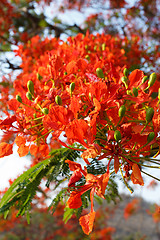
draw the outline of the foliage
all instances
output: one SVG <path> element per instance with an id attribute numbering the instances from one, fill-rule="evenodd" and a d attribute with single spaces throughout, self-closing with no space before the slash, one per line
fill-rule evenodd
<path id="1" fill-rule="evenodd" d="M 74 152 L 73 151 L 73 150 L 63 148 L 59 150 L 55 150 L 51 153 L 53 154 L 53 158 L 51 157 L 39 163 L 27 171 L 15 180 L 11 187 L 3 197 L 0 204 L 1 210 L 1 212 L 7 211 L 11 208 L 10 207 L 18 203 L 19 213 L 18 211 L 17 216 L 19 215 L 23 215 L 26 210 L 30 209 L 29 205 L 37 191 L 41 181 L 45 175 L 47 179 L 46 186 L 49 187 L 51 181 L 53 181 L 57 184 L 61 180 L 57 180 L 57 177 L 60 177 L 60 174 L 62 174 L 62 179 L 67 175 L 68 171 L 67 172 L 68 168 L 67 166 L 64 167 L 66 158 L 67 159 L 72 159 L 72 160 L 76 158 L 78 154 Z M 62 169 L 62 171 L 59 170 Z"/>
<path id="2" fill-rule="evenodd" d="M 79 218 L 79 222 L 85 234 L 89 235 L 92 231 L 95 215 L 93 200 L 95 194 L 97 199 L 115 200 L 118 193 L 115 178 L 120 173 L 124 183 L 131 193 L 130 181 L 134 184 L 144 185 L 142 173 L 159 180 L 143 168 L 159 168 L 159 160 L 154 158 L 159 156 L 159 120 L 160 86 L 159 75 L 152 71 L 158 68 L 159 55 L 157 42 L 158 28 L 156 21 L 158 13 L 158 8 L 155 1 L 136 1 L 134 8 L 124 1 L 108 1 L 101 2 L 109 5 L 109 10 L 107 22 L 113 26 L 107 25 L 102 13 L 98 13 L 87 18 L 83 26 L 63 24 L 56 16 L 50 23 L 45 15 L 44 11 L 38 12 L 39 7 L 51 3 L 51 1 L 8 1 L 4 0 L 0 3 L 2 16 L 0 20 L 4 22 L 0 27 L 1 52 L 10 51 L 15 44 L 14 54 L 21 59 L 21 64 L 17 66 L 6 59 L 10 69 L 14 71 L 21 70 L 16 76 L 11 72 L 8 76 L 4 76 L 0 85 L 2 117 L 0 121 L 0 129 L 4 132 L 0 145 L 0 158 L 12 154 L 14 143 L 18 146 L 18 153 L 20 157 L 30 154 L 32 161 L 31 168 L 17 178 L 2 198 L 0 205 L 0 211 L 6 215 L 12 206 L 16 206 L 19 215 L 23 215 L 26 211 L 28 217 L 33 198 L 35 197 L 43 178 L 48 189 L 53 184 L 56 195 L 50 206 L 53 212 L 58 205 L 59 201 L 66 200 L 66 206 L 64 216 L 65 223 L 75 213 Z M 58 7 L 61 12 L 75 7 L 82 11 L 87 4 L 94 7 L 92 1 L 65 1 Z M 91 211 L 84 215 L 80 215 L 83 209 L 88 206 L 91 201 Z M 71 35 L 65 40 L 60 39 L 62 32 Z M 123 25 L 115 26 L 114 21 L 118 22 L 123 19 Z M 54 32 L 56 37 L 46 36 Z M 140 28 L 137 28 L 136 21 L 140 22 Z M 146 30 L 143 29 L 143 22 L 146 22 Z M 148 19 L 152 20 L 152 24 L 147 23 Z M 145 45 L 150 40 L 150 46 Z M 103 33 L 100 32 L 103 27 Z"/>

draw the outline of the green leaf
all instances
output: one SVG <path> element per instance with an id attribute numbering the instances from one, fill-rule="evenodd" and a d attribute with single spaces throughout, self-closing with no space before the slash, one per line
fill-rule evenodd
<path id="1" fill-rule="evenodd" d="M 52 201 L 49 207 L 49 208 L 52 212 L 52 214 L 55 212 L 56 208 L 61 200 L 66 194 L 66 189 L 62 189 L 56 196 Z"/>
<path id="2" fill-rule="evenodd" d="M 54 23 L 59 24 L 63 23 L 62 22 L 58 17 L 54 17 L 53 19 Z"/>
<path id="3" fill-rule="evenodd" d="M 26 213 L 26 215 L 27 223 L 30 224 L 30 214 L 28 210 Z"/>
<path id="4" fill-rule="evenodd" d="M 102 205 L 103 201 L 103 199 L 97 195 L 95 195 L 94 198 L 99 205 Z"/>
<path id="5" fill-rule="evenodd" d="M 0 82 L 0 86 L 1 85 L 4 87 L 9 87 L 10 83 L 8 82 Z"/>
<path id="6" fill-rule="evenodd" d="M 3 212 L 10 208 L 10 207 L 14 205 L 13 203 L 14 203 L 18 200 L 25 190 L 26 185 L 34 181 L 39 173 L 49 164 L 51 160 L 49 159 L 47 159 L 42 162 L 39 163 L 33 167 L 28 170 L 15 180 L 14 182 L 8 190 L 4 195 L 1 200 L 0 205 L 0 212 Z"/>
<path id="7" fill-rule="evenodd" d="M 40 20 L 39 25 L 39 26 L 43 28 L 47 27 L 47 23 L 44 19 Z"/>
<path id="8" fill-rule="evenodd" d="M 5 45 L 4 43 L 1 47 L 2 50 L 8 52 L 6 51 L 11 51 L 11 45 L 7 43 Z"/>
<path id="9" fill-rule="evenodd" d="M 4 219 L 7 219 L 8 213 L 9 215 L 9 210 L 5 211 L 4 215 Z"/>
<path id="10" fill-rule="evenodd" d="M 65 224 L 67 223 L 70 218 L 71 218 L 74 213 L 74 209 L 71 209 L 67 207 L 63 210 L 65 211 L 63 216 L 63 220 Z"/>
<path id="11" fill-rule="evenodd" d="M 32 200 L 34 197 L 43 178 L 47 179 L 46 187 L 49 187 L 50 181 L 54 181 L 55 185 L 55 189 L 63 182 L 68 179 L 69 167 L 65 160 L 70 159 L 68 160 L 75 161 L 80 154 L 79 152 L 72 149 L 64 148 L 54 150 L 50 153 L 51 157 L 39 163 L 33 167 L 28 170 L 15 180 L 8 190 L 4 195 L 1 200 L 0 205 L 0 213 L 7 214 L 11 207 L 14 206 L 19 210 L 17 216 L 26 214 L 24 213 L 29 210 Z M 66 189 L 62 189 L 62 190 L 56 197 L 52 202 L 52 207 L 55 208 L 58 204 L 61 199 L 66 193 Z"/>

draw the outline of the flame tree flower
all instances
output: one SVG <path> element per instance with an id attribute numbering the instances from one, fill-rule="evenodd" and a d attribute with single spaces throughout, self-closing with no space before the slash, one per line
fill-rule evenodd
<path id="1" fill-rule="evenodd" d="M 125 51 L 125 39 L 115 38 L 108 35 L 100 34 L 94 35 L 87 33 L 85 37 L 82 33 L 68 38 L 67 43 L 56 39 L 40 41 L 39 37 L 33 37 L 26 47 L 20 46 L 16 52 L 22 59 L 22 66 L 23 71 L 19 74 L 14 82 L 14 91 L 11 98 L 7 103 L 7 107 L 10 111 L 5 119 L 0 119 L 0 129 L 6 134 L 12 135 L 12 143 L 0 142 L 0 157 L 12 154 L 13 143 L 17 145 L 19 156 L 26 156 L 29 152 L 33 156 L 32 167 L 15 181 L 2 199 L 0 206 L 2 212 L 6 211 L 19 200 L 19 214 L 24 214 L 29 208 L 30 203 L 43 176 L 48 179 L 46 187 L 52 181 L 62 182 L 69 178 L 69 172 L 73 171 L 68 185 L 68 189 L 63 196 L 68 195 L 67 208 L 72 210 L 81 208 L 85 194 L 89 192 L 91 204 L 91 210 L 89 214 L 80 217 L 79 221 L 84 232 L 88 234 L 92 231 L 95 214 L 93 207 L 93 199 L 94 193 L 104 199 L 109 179 L 112 174 L 120 173 L 128 189 L 132 192 L 128 184 L 129 179 L 135 184 L 144 185 L 141 173 L 151 176 L 142 169 L 146 167 L 159 168 L 159 161 L 154 157 L 159 155 L 160 129 L 159 118 L 160 82 L 156 80 L 156 73 L 147 76 L 138 68 L 130 72 L 126 69 L 130 67 L 131 62 Z M 88 172 L 87 168 L 95 157 L 99 163 L 104 159 L 108 159 L 104 171 L 96 172 Z M 54 141 L 59 148 L 50 153 Z M 81 160 L 77 163 L 76 161 L 81 154 Z M 156 143 L 157 147 L 156 151 L 152 148 Z M 138 58 L 136 45 L 135 57 Z M 82 160 L 84 160 L 85 168 L 82 167 Z M 115 168 L 110 170 L 113 162 Z M 134 46 L 131 52 L 134 56 Z M 81 153 L 75 156 L 76 152 Z"/>

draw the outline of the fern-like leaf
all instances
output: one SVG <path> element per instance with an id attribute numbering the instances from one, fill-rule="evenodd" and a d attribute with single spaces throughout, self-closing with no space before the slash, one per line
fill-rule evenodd
<path id="1" fill-rule="evenodd" d="M 59 184 L 59 181 L 63 181 L 63 178 L 62 180 L 58 179 L 61 175 L 67 179 L 66 177 L 69 171 L 68 164 L 64 162 L 66 159 L 75 160 L 79 155 L 78 151 L 75 151 L 71 149 L 66 148 L 62 148 L 52 151 L 51 156 L 49 159 L 44 160 L 28 170 L 15 180 L 8 190 L 4 195 L 1 200 L 0 205 L 0 213 L 7 213 L 10 209 L 12 206 L 17 205 L 16 206 L 19 210 L 18 215 L 23 215 L 30 208 L 30 204 L 35 195 L 39 185 L 40 185 L 41 181 L 44 177 L 47 179 L 47 187 L 49 187 L 50 182 L 53 181 L 57 183 L 56 186 L 60 185 Z"/>

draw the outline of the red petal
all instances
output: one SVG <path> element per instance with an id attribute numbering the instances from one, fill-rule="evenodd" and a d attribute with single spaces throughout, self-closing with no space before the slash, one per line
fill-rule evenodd
<path id="1" fill-rule="evenodd" d="M 83 145 L 87 147 L 87 145 L 85 141 L 83 140 L 89 137 L 86 135 L 88 135 L 89 127 L 85 120 L 80 119 L 76 119 L 74 120 L 70 123 L 71 124 L 67 126 L 66 131 L 67 138 L 72 141 L 77 141 Z"/>
<path id="2" fill-rule="evenodd" d="M 95 98 L 94 97 L 93 101 L 95 108 L 96 109 L 91 112 L 90 111 L 90 115 L 97 113 L 101 110 L 101 105 L 99 101 Z"/>
<path id="3" fill-rule="evenodd" d="M 116 131 L 110 130 L 108 132 L 108 138 L 107 136 L 108 141 L 112 140 L 110 141 L 114 140 L 114 132 Z"/>
<path id="4" fill-rule="evenodd" d="M 94 158 L 99 154 L 97 150 L 98 149 L 93 146 L 90 146 L 88 149 L 83 152 L 81 156 L 84 160 L 84 162 L 85 160 L 87 164 L 90 164 L 87 159 L 90 158 Z"/>
<path id="5" fill-rule="evenodd" d="M 34 156 L 36 156 L 38 152 L 38 146 L 36 145 L 31 145 L 30 148 L 30 154 Z"/>
<path id="6" fill-rule="evenodd" d="M 117 173 L 119 169 L 119 160 L 118 156 L 115 156 L 114 159 L 114 165 L 115 173 Z"/>
<path id="7" fill-rule="evenodd" d="M 79 100 L 74 96 L 71 98 L 70 109 L 74 114 L 74 117 L 77 118 L 77 114 L 80 108 Z"/>
<path id="8" fill-rule="evenodd" d="M 17 151 L 20 157 L 23 157 L 27 155 L 29 151 L 29 147 L 21 144 L 18 149 Z"/>
<path id="9" fill-rule="evenodd" d="M 26 142 L 26 139 L 25 138 L 21 136 L 17 136 L 15 140 L 15 142 L 17 145 L 18 146 L 22 145 L 23 143 L 23 146 Z"/>
<path id="10" fill-rule="evenodd" d="M 107 187 L 110 175 L 109 172 L 106 172 L 106 173 L 102 175 L 102 187 L 101 185 L 102 189 L 102 193 L 104 196 L 106 188 Z"/>
<path id="11" fill-rule="evenodd" d="M 89 183 L 95 183 L 99 181 L 99 178 L 96 176 L 92 174 L 88 174 L 84 177 L 86 178 L 86 182 Z"/>
<path id="12" fill-rule="evenodd" d="M 144 76 L 144 74 L 141 70 L 137 69 L 133 71 L 132 72 L 129 76 L 130 85 L 134 85 L 132 84 L 139 82 L 137 81 L 141 81 Z"/>
<path id="13" fill-rule="evenodd" d="M 13 148 L 13 144 L 10 144 L 3 142 L 1 143 L 0 144 L 0 158 L 5 157 L 3 156 L 7 156 L 13 153 L 12 146 Z"/>
<path id="14" fill-rule="evenodd" d="M 84 216 L 80 217 L 79 222 L 81 226 L 84 233 L 88 235 L 92 232 L 94 220 L 95 218 L 95 212 L 93 212 L 95 211 L 91 212 L 88 214 Z"/>
<path id="15" fill-rule="evenodd" d="M 80 207 L 81 207 L 82 203 L 81 197 L 81 193 L 73 192 L 72 192 L 67 202 L 67 206 L 72 209 L 76 208 L 74 209 L 76 209 Z"/>
<path id="16" fill-rule="evenodd" d="M 12 123 L 16 121 L 16 116 L 12 115 L 13 116 L 8 117 L 2 121 L 0 122 L 0 126 L 12 125 Z"/>
<path id="17" fill-rule="evenodd" d="M 67 72 L 68 74 L 75 73 L 79 70 L 78 69 L 77 65 L 75 61 L 72 61 L 68 63 L 66 67 Z"/>
<path id="18" fill-rule="evenodd" d="M 141 175 L 141 172 L 137 164 L 134 163 L 132 167 L 132 171 L 133 171 L 131 175 L 131 179 L 134 184 L 144 185 L 143 179 Z"/>
<path id="19" fill-rule="evenodd" d="M 16 99 L 12 99 L 7 102 L 8 106 L 9 109 L 15 111 L 17 110 L 20 105 L 20 104 Z"/>
<path id="20" fill-rule="evenodd" d="M 72 161 L 70 160 L 66 160 L 65 162 L 69 164 L 69 167 L 71 171 L 76 171 L 74 170 L 80 169 L 81 170 L 82 169 L 80 164 Z"/>
<path id="21" fill-rule="evenodd" d="M 124 218 L 127 219 L 137 211 L 139 206 L 138 203 L 139 205 L 139 200 L 137 199 L 133 199 L 132 201 L 125 206 L 124 213 Z"/>
<path id="22" fill-rule="evenodd" d="M 79 70 L 84 71 L 86 68 L 88 64 L 86 59 L 81 58 L 77 60 L 77 65 L 78 69 L 81 69 Z"/>
<path id="23" fill-rule="evenodd" d="M 76 169 L 70 178 L 68 185 L 68 187 L 71 187 L 76 185 L 74 184 L 82 178 L 82 173 L 80 172 L 81 171 L 77 169 L 77 171 Z"/>
<path id="24" fill-rule="evenodd" d="M 41 144 L 39 147 L 39 151 L 43 157 L 46 157 L 49 153 L 49 146 L 46 144 Z"/>

